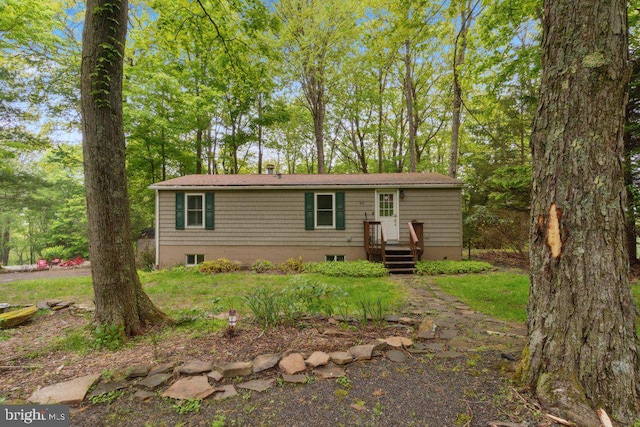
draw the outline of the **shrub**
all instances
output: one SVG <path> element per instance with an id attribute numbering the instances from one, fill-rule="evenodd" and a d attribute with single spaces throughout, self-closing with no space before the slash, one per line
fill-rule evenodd
<path id="1" fill-rule="evenodd" d="M 479 273 L 491 270 L 494 267 L 489 263 L 477 261 L 419 261 L 416 265 L 416 270 L 417 274 L 424 275 L 453 274 L 464 274 Z"/>
<path id="2" fill-rule="evenodd" d="M 323 274 L 328 276 L 339 277 L 384 277 L 389 273 L 382 263 L 375 263 L 364 260 L 356 260 L 358 261 L 340 262 L 332 262 L 312 263 L 306 264 L 306 270 L 310 272 Z"/>
<path id="3" fill-rule="evenodd" d="M 242 264 L 238 261 L 231 261 L 224 258 L 220 258 L 215 260 L 210 261 L 206 261 L 198 265 L 198 270 L 202 273 L 222 273 L 238 271 L 242 269 Z"/>
<path id="4" fill-rule="evenodd" d="M 67 254 L 67 250 L 63 246 L 59 245 L 45 248 L 41 251 L 42 258 L 49 260 L 57 259 L 61 259 L 65 258 Z"/>
<path id="5" fill-rule="evenodd" d="M 289 258 L 283 263 L 278 266 L 279 270 L 286 274 L 298 274 L 304 272 L 304 266 L 301 255 L 299 258 Z"/>
<path id="6" fill-rule="evenodd" d="M 262 259 L 258 259 L 251 265 L 251 270 L 257 273 L 263 273 L 270 272 L 276 270 L 276 265 L 271 262 L 267 260 Z"/>

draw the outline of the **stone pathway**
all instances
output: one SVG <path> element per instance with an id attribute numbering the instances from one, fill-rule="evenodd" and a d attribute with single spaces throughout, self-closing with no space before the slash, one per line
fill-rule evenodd
<path id="1" fill-rule="evenodd" d="M 202 399 L 210 397 L 218 401 L 238 395 L 237 388 L 265 392 L 278 382 L 307 383 L 313 378 L 328 379 L 345 376 L 345 365 L 383 356 L 395 363 L 402 364 L 415 354 L 430 354 L 434 357 L 452 359 L 462 357 L 466 354 L 488 348 L 502 352 L 505 358 L 517 358 L 525 343 L 526 329 L 524 325 L 506 322 L 475 312 L 455 298 L 442 292 L 439 287 L 426 279 L 409 276 L 398 279 L 408 281 L 412 296 L 405 314 L 387 317 L 389 335 L 373 342 L 330 353 L 318 351 L 260 355 L 250 361 L 232 361 L 216 364 L 206 360 L 186 360 L 181 363 L 156 365 L 141 364 L 125 368 L 113 375 L 112 382 L 107 382 L 97 373 L 39 389 L 28 400 L 34 404 L 81 403 L 91 388 L 98 383 L 88 398 L 130 387 L 137 389 L 134 398 L 142 401 L 154 398 L 161 392 L 161 396 L 176 399 Z M 394 335 L 393 330 L 400 327 L 411 329 L 413 339 Z M 252 376 L 261 372 L 259 380 Z"/>

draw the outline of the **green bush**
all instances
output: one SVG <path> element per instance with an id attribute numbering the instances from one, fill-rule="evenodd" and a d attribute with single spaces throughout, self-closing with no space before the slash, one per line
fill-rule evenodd
<path id="1" fill-rule="evenodd" d="M 198 270 L 202 273 L 222 273 L 238 271 L 242 269 L 242 263 L 235 261 L 231 261 L 224 258 L 220 258 L 215 260 L 210 261 L 206 261 L 198 265 Z"/>
<path id="2" fill-rule="evenodd" d="M 284 263 L 281 263 L 278 267 L 283 273 L 288 274 L 298 274 L 304 272 L 304 265 L 302 261 L 302 257 L 296 258 L 291 258 L 287 259 Z"/>
<path id="3" fill-rule="evenodd" d="M 257 273 L 263 273 L 275 271 L 278 268 L 273 263 L 267 260 L 262 259 L 258 259 L 251 265 L 251 270 Z"/>
<path id="4" fill-rule="evenodd" d="M 418 275 L 459 274 L 468 274 L 485 272 L 490 270 L 494 267 L 489 263 L 477 261 L 419 261 L 416 265 L 416 271 Z"/>
<path id="5" fill-rule="evenodd" d="M 384 277 L 389 273 L 382 263 L 375 263 L 364 260 L 356 260 L 358 261 L 340 262 L 332 262 L 310 263 L 306 264 L 306 269 L 308 272 L 324 274 L 324 275 L 336 277 Z"/>
<path id="6" fill-rule="evenodd" d="M 63 246 L 59 245 L 60 246 L 54 246 L 45 248 L 41 251 L 41 255 L 43 259 L 51 260 L 56 259 L 62 259 L 67 257 L 67 250 Z"/>

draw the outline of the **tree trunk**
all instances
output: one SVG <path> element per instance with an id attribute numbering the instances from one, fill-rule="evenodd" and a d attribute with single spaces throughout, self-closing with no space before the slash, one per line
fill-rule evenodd
<path id="1" fill-rule="evenodd" d="M 262 99 L 263 95 L 259 93 L 258 98 L 257 110 L 258 116 L 258 166 L 257 164 L 258 170 L 258 174 L 262 174 L 263 154 L 263 137 L 262 114 Z"/>
<path id="2" fill-rule="evenodd" d="M 638 356 L 638 342 L 634 325 L 636 311 L 628 279 L 628 259 L 625 244 L 625 193 L 622 168 L 624 111 L 628 77 L 625 0 L 613 0 L 605 3 L 597 0 L 546 0 L 544 6 L 543 68 L 539 107 L 532 134 L 533 168 L 531 219 L 531 285 L 528 312 L 529 341 L 522 365 L 523 378 L 549 410 L 582 426 L 600 426 L 594 411 L 600 407 L 620 423 L 631 424 L 639 412 L 640 366 Z"/>
<path id="3" fill-rule="evenodd" d="M 464 62 L 467 40 L 467 34 L 472 11 L 470 10 L 470 6 L 465 6 L 464 10 L 460 13 L 461 27 L 455 42 L 455 46 L 453 70 L 453 103 L 452 124 L 451 139 L 450 158 L 448 174 L 451 178 L 456 178 L 457 174 L 457 160 L 459 149 L 459 131 L 461 123 L 462 91 L 459 79 L 459 73 L 458 68 L 462 66 Z"/>
<path id="4" fill-rule="evenodd" d="M 410 158 L 410 172 L 416 172 L 416 126 L 413 111 L 413 84 L 411 70 L 411 48 L 410 41 L 408 38 L 405 42 L 405 59 L 404 57 L 406 75 L 405 76 L 405 84 L 404 86 L 407 112 L 408 128 L 409 133 L 408 138 Z"/>
<path id="5" fill-rule="evenodd" d="M 86 190 L 89 246 L 96 308 L 95 319 L 98 323 L 122 326 L 126 335 L 140 334 L 145 326 L 165 321 L 166 316 L 155 307 L 143 290 L 136 271 L 131 235 L 125 164 L 125 144 L 122 114 L 122 78 L 124 46 L 126 37 L 128 4 L 126 0 L 87 0 L 83 39 L 81 81 L 81 98 L 85 186 Z"/>

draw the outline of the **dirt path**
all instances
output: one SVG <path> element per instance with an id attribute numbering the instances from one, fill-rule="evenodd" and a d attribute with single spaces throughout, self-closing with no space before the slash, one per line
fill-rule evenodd
<path id="1" fill-rule="evenodd" d="M 7 403 L 24 401 L 36 388 L 91 373 L 110 372 L 139 363 L 169 362 L 179 364 L 195 359 L 221 363 L 250 360 L 259 354 L 274 353 L 346 350 L 353 345 L 375 342 L 377 338 L 396 336 L 411 337 L 415 342 L 403 362 L 393 362 L 384 351 L 369 361 L 354 362 L 344 367 L 346 379 L 318 379 L 309 371 L 307 384 L 285 384 L 277 368 L 247 377 L 224 380 L 212 385 L 237 384 L 250 379 L 277 378 L 277 385 L 264 392 L 252 392 L 237 388 L 239 395 L 220 401 L 208 398 L 180 414 L 175 401 L 158 396 L 166 387 L 144 403 L 134 396 L 138 389 L 130 383 L 109 402 L 92 404 L 86 400 L 81 404 L 72 406 L 72 426 L 271 426 L 485 426 L 496 420 L 517 423 L 534 419 L 530 407 L 508 382 L 516 363 L 509 360 L 518 357 L 524 344 L 525 325 L 500 321 L 473 311 L 456 299 L 444 293 L 428 279 L 406 276 L 396 278 L 402 286 L 408 286 L 412 296 L 406 309 L 397 316 L 415 319 L 413 325 L 392 320 L 384 327 L 361 329 L 341 329 L 337 335 L 327 335 L 329 329 L 336 327 L 323 321 L 303 329 L 293 327 L 263 334 L 247 330 L 231 341 L 220 334 L 208 334 L 195 338 L 181 336 L 171 342 L 154 343 L 144 339 L 116 352 L 91 352 L 85 356 L 62 351 L 40 355 L 35 348 L 22 349 L 29 352 L 11 362 L 17 365 L 31 365 L 33 369 L 9 371 L 0 385 L 0 397 L 7 396 Z M 56 327 L 42 316 L 24 328 L 23 340 L 34 341 L 35 332 L 54 333 Z M 87 321 L 81 317 L 67 313 L 52 314 L 51 318 L 72 326 Z M 0 359 L 12 356 L 0 346 Z M 11 342 L 13 357 L 20 347 Z"/>

